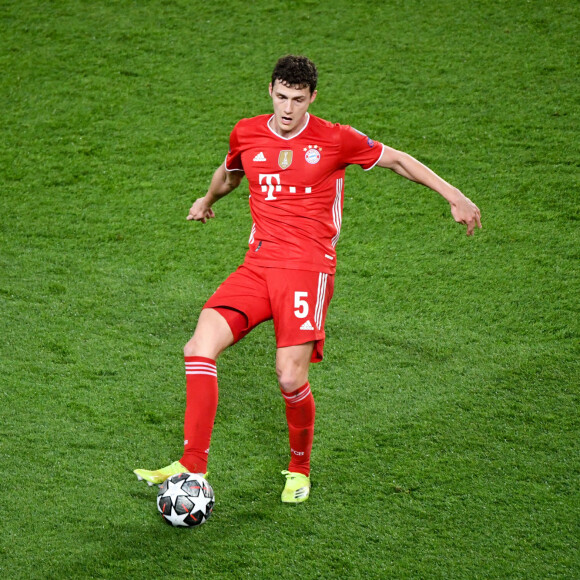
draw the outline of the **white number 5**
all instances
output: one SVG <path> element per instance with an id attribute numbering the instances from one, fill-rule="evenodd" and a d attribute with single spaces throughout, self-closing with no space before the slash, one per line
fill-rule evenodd
<path id="1" fill-rule="evenodd" d="M 294 303 L 295 308 L 294 313 L 297 318 L 307 318 L 309 310 L 309 306 L 306 300 L 303 299 L 308 296 L 308 292 L 295 292 Z"/>

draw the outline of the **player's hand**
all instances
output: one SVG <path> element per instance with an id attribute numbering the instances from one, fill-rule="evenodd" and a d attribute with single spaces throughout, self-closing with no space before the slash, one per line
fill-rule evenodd
<path id="1" fill-rule="evenodd" d="M 462 197 L 451 204 L 451 213 L 456 222 L 467 226 L 467 235 L 469 236 L 473 235 L 476 224 L 480 230 L 482 228 L 481 219 L 481 214 L 479 208 L 468 198 L 462 195 Z"/>
<path id="2" fill-rule="evenodd" d="M 211 207 L 206 202 L 205 198 L 198 198 L 194 203 L 190 209 L 188 215 L 186 219 L 191 221 L 192 220 L 199 221 L 204 224 L 210 219 L 215 217 L 215 214 Z"/>

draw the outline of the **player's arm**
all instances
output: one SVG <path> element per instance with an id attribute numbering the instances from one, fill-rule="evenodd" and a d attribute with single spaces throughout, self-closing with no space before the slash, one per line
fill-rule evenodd
<path id="1" fill-rule="evenodd" d="M 226 171 L 225 162 L 217 168 L 213 176 L 208 191 L 205 196 L 197 199 L 193 204 L 186 219 L 191 220 L 200 221 L 205 224 L 208 219 L 214 218 L 215 214 L 212 208 L 213 204 L 239 186 L 244 176 L 244 171 Z"/>
<path id="2" fill-rule="evenodd" d="M 434 172 L 414 158 L 406 153 L 384 146 L 383 154 L 376 165 L 387 168 L 408 179 L 428 187 L 441 195 L 449 202 L 452 215 L 456 222 L 467 225 L 467 235 L 472 235 L 476 225 L 481 228 L 481 217 L 479 208 L 457 188 L 451 185 L 440 177 Z"/>

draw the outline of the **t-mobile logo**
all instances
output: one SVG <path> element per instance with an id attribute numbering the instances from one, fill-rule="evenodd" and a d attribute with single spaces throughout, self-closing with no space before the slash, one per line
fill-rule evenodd
<path id="1" fill-rule="evenodd" d="M 267 193 L 265 200 L 276 200 L 277 198 L 273 195 L 274 191 L 280 193 L 282 189 L 280 182 L 280 174 L 259 174 L 259 183 L 261 184 L 263 193 Z"/>

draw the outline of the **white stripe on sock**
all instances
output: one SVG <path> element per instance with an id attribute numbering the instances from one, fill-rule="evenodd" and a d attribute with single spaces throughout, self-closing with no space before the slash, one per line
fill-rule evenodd
<path id="1" fill-rule="evenodd" d="M 284 399 L 290 403 L 295 403 L 300 402 L 308 397 L 311 393 L 311 389 L 309 384 L 304 390 L 299 392 L 295 395 L 290 396 L 283 392 L 282 393 Z"/>

